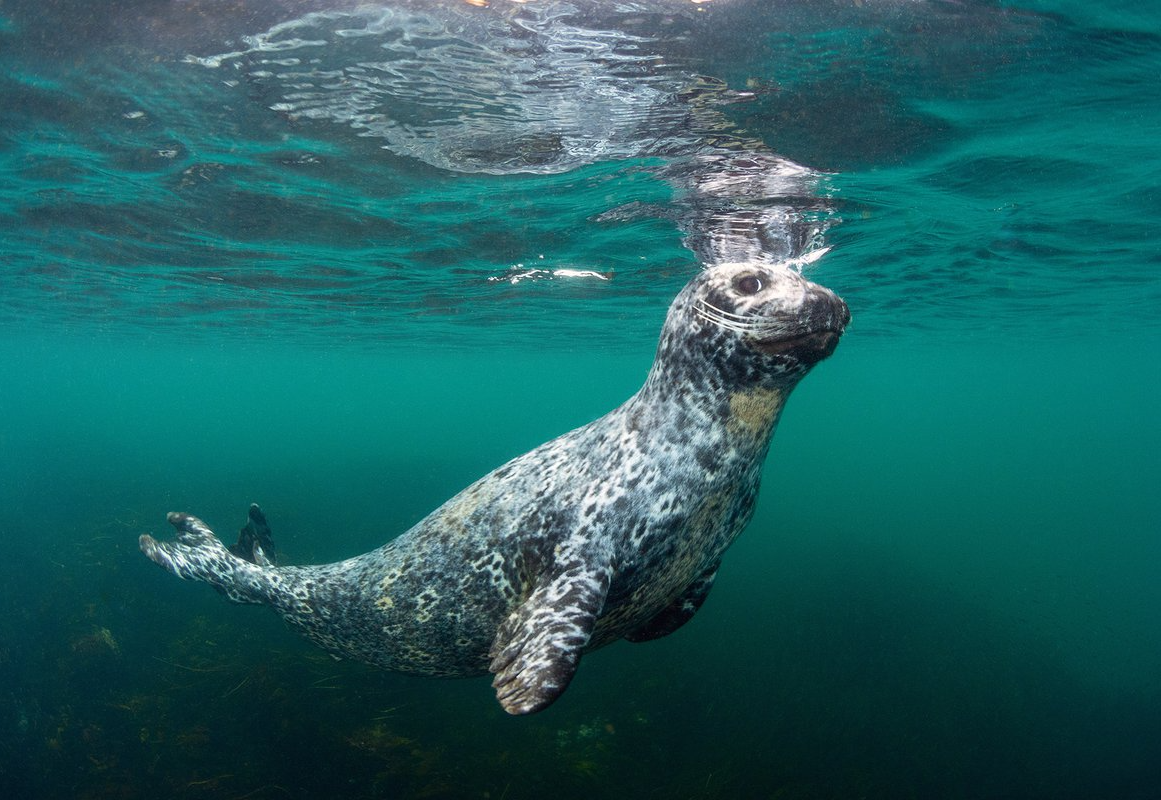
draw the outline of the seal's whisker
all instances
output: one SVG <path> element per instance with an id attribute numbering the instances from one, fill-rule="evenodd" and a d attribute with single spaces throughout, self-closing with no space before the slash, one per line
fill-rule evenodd
<path id="1" fill-rule="evenodd" d="M 743 325 L 747 324 L 750 320 L 741 315 L 725 312 L 721 309 L 704 301 L 695 306 L 695 312 L 700 316 L 706 319 L 724 324 L 732 324 Z"/>
<path id="2" fill-rule="evenodd" d="M 722 317 L 735 319 L 741 321 L 749 321 L 754 317 L 747 315 L 725 310 L 715 305 L 704 299 L 700 299 L 697 303 L 698 310 L 706 310 Z"/>
<path id="3" fill-rule="evenodd" d="M 742 333 L 746 332 L 747 328 L 735 322 L 716 316 L 701 309 L 697 309 L 698 316 L 713 325 L 736 332 Z"/>
<path id="4" fill-rule="evenodd" d="M 723 329 L 742 334 L 749 335 L 756 335 L 773 329 L 758 323 L 745 323 L 718 317 L 705 313 L 700 313 L 699 316 L 712 324 Z"/>
<path id="5" fill-rule="evenodd" d="M 777 332 L 781 327 L 772 321 L 762 317 L 753 317 L 725 311 L 703 299 L 696 304 L 694 309 L 698 316 L 716 326 L 735 332 L 750 335 L 759 335 Z"/>

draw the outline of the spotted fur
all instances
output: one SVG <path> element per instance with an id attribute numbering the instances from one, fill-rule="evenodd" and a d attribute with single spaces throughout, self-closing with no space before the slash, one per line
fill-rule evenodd
<path id="1" fill-rule="evenodd" d="M 530 713 L 546 707 L 568 686 L 582 653 L 621 638 L 640 642 L 669 634 L 693 617 L 710 590 L 721 556 L 752 516 L 763 460 L 787 395 L 814 363 L 830 355 L 850 316 L 837 296 L 790 270 L 755 264 L 725 264 L 700 272 L 674 300 L 663 328 L 654 364 L 641 390 L 614 411 L 508 462 L 453 497 L 410 530 L 377 550 L 342 562 L 313 566 L 274 566 L 258 547 L 256 559 L 232 554 L 199 519 L 181 513 L 168 515 L 178 537 L 164 543 L 142 535 L 140 547 L 150 559 L 182 578 L 206 581 L 235 602 L 269 604 L 294 627 L 330 652 L 392 670 L 430 676 L 467 676 L 493 671 L 498 700 L 510 714 Z"/>

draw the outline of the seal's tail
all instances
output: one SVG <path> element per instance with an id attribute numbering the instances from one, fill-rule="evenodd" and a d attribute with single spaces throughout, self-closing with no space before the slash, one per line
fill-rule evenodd
<path id="1" fill-rule="evenodd" d="M 271 563 L 260 543 L 264 538 L 269 545 L 269 529 L 258 505 L 251 508 L 249 521 L 235 548 L 243 547 L 249 529 L 252 533 L 246 559 L 230 551 L 200 519 L 188 514 L 172 512 L 167 515 L 168 522 L 176 529 L 177 536 L 175 541 L 159 541 L 145 533 L 138 539 L 142 552 L 157 564 L 181 578 L 207 582 L 236 603 L 269 603 L 271 584 L 269 573 Z"/>

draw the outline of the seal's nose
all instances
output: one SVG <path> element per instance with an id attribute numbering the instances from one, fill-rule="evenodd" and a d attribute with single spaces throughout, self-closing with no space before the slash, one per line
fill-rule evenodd
<path id="1" fill-rule="evenodd" d="M 777 336 L 761 341 L 757 348 L 766 354 L 792 360 L 799 368 L 808 369 L 833 353 L 851 317 L 846 303 L 829 289 L 795 275 L 794 280 L 798 302 L 792 308 L 791 315 L 793 320 L 788 330 Z"/>
<path id="2" fill-rule="evenodd" d="M 800 314 L 805 332 L 785 342 L 785 352 L 794 356 L 802 366 L 807 368 L 830 356 L 834 351 L 851 317 L 849 309 L 843 300 L 831 290 L 805 280 L 805 289 Z"/>
<path id="3" fill-rule="evenodd" d="M 841 335 L 851 319 L 849 308 L 843 300 L 832 291 L 818 284 L 807 282 L 807 289 L 803 303 L 809 327 L 813 330 L 828 331 Z"/>

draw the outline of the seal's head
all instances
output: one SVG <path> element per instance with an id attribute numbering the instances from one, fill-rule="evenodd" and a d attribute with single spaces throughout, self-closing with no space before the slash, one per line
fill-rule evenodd
<path id="1" fill-rule="evenodd" d="M 831 291 L 811 282 L 789 268 L 751 263 L 726 263 L 708 268 L 695 277 L 675 299 L 663 328 L 657 359 L 671 375 L 680 371 L 687 382 L 717 388 L 761 385 L 789 389 L 814 365 L 832 354 L 851 316 L 845 303 Z"/>

